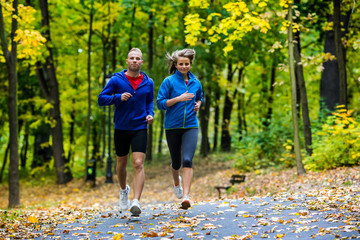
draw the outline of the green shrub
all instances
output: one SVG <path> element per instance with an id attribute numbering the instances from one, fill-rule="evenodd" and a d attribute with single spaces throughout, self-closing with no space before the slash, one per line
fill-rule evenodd
<path id="1" fill-rule="evenodd" d="M 313 156 L 305 158 L 305 168 L 309 170 L 319 170 L 332 169 L 344 166 L 360 165 L 360 124 L 358 120 L 354 119 L 351 115 L 353 111 L 340 108 L 343 106 L 339 106 L 338 110 L 328 117 L 325 124 L 313 135 L 313 142 L 312 146 L 313 150 Z"/>
<path id="2" fill-rule="evenodd" d="M 243 171 L 249 171 L 271 167 L 288 166 L 293 164 L 294 160 L 288 158 L 285 162 L 283 156 L 287 151 L 287 147 L 285 143 L 289 143 L 289 139 L 292 139 L 292 129 L 287 127 L 283 126 L 281 122 L 272 122 L 272 124 L 261 132 L 255 132 L 249 133 L 245 136 L 238 142 L 232 145 L 236 146 L 236 159 L 235 167 Z"/>

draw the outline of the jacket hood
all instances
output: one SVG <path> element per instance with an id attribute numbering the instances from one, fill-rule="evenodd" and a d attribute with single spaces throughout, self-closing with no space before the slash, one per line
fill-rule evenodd
<path id="1" fill-rule="evenodd" d="M 112 75 L 120 78 L 127 79 L 125 75 L 125 72 L 127 72 L 127 69 L 122 70 L 121 72 L 117 72 Z M 144 72 L 140 71 L 141 75 L 142 73 L 144 77 L 144 79 L 149 79 L 149 77 Z"/>

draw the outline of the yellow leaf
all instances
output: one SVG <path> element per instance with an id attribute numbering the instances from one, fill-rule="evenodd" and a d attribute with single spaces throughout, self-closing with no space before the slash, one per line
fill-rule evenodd
<path id="1" fill-rule="evenodd" d="M 224 49 L 225 52 L 229 52 L 233 50 L 233 46 L 231 45 L 227 45 Z"/>
<path id="2" fill-rule="evenodd" d="M 257 5 L 262 8 L 268 5 L 264 2 L 261 2 Z"/>
<path id="3" fill-rule="evenodd" d="M 39 222 L 37 218 L 34 216 L 29 216 L 28 219 L 28 221 L 32 223 L 36 223 Z"/>
<path id="4" fill-rule="evenodd" d="M 113 240 L 118 240 L 122 239 L 123 235 L 124 234 L 119 233 L 113 236 Z"/>

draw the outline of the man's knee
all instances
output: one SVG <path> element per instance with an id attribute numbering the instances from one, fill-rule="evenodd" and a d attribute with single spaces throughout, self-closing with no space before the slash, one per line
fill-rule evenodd
<path id="1" fill-rule="evenodd" d="M 133 168 L 136 170 L 142 170 L 143 168 L 144 163 L 143 159 L 139 158 L 141 159 L 134 159 L 133 162 Z"/>

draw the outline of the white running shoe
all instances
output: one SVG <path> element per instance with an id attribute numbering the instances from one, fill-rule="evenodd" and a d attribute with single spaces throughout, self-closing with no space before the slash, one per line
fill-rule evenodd
<path id="1" fill-rule="evenodd" d="M 190 197 L 186 195 L 186 197 L 185 195 L 181 203 L 181 208 L 186 210 L 187 209 L 191 207 L 191 202 L 189 198 Z"/>
<path id="2" fill-rule="evenodd" d="M 183 197 L 183 192 L 182 183 L 182 179 L 179 175 L 179 185 L 177 186 L 174 185 L 174 192 L 177 198 L 179 199 Z"/>
<path id="3" fill-rule="evenodd" d="M 126 211 L 130 206 L 130 202 L 129 197 L 130 187 L 127 185 L 125 190 L 120 189 L 120 199 L 119 204 L 121 212 L 122 211 Z"/>
<path id="4" fill-rule="evenodd" d="M 130 213 L 131 212 L 133 216 L 139 216 L 141 212 L 140 203 L 138 199 L 134 199 L 132 202 L 130 209 Z"/>

